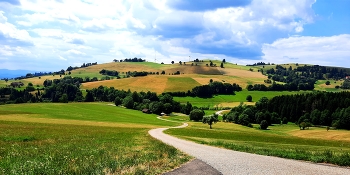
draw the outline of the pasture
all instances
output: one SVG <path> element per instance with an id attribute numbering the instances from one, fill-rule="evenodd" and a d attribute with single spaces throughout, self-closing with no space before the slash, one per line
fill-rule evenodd
<path id="1" fill-rule="evenodd" d="M 147 131 L 152 128 L 177 125 L 174 123 L 157 120 L 155 115 L 147 115 L 140 112 L 126 109 L 109 105 L 105 103 L 72 103 L 66 104 L 42 103 L 40 104 L 6 105 L 0 106 L 0 126 L 2 131 L 0 133 L 0 174 L 159 174 L 176 167 L 189 160 L 190 158 L 171 147 L 164 144 L 148 135 Z"/>
<path id="2" fill-rule="evenodd" d="M 241 102 L 245 102 L 243 103 L 249 105 L 254 105 L 256 101 L 257 101 L 263 97 L 266 97 L 270 99 L 276 96 L 283 95 L 289 95 L 303 93 L 309 93 L 313 91 L 252 91 L 244 90 L 239 92 L 235 92 L 235 95 L 217 95 L 212 98 L 187 97 L 174 97 L 174 100 L 179 102 L 182 103 L 190 102 L 193 106 L 202 107 L 220 107 L 218 108 L 227 107 L 233 107 L 238 106 Z M 253 96 L 252 97 L 252 102 L 247 102 L 246 97 L 249 95 Z"/>
<path id="3" fill-rule="evenodd" d="M 219 122 L 213 125 L 213 129 L 209 129 L 209 126 L 200 122 L 189 122 L 189 127 L 181 129 L 170 129 L 164 132 L 172 135 L 199 143 L 211 145 L 239 151 L 248 152 L 258 154 L 301 160 L 324 163 L 330 163 L 345 166 L 350 166 L 350 135 L 349 131 L 341 130 L 331 130 L 327 131 L 326 128 L 316 128 L 312 127 L 308 130 L 300 130 L 299 127 L 294 124 L 290 123 L 286 125 L 281 125 L 269 126 L 267 130 L 260 130 L 256 124 L 251 128 L 231 123 Z M 182 116 L 176 117 L 168 117 L 168 119 L 179 120 L 183 121 L 187 118 Z"/>

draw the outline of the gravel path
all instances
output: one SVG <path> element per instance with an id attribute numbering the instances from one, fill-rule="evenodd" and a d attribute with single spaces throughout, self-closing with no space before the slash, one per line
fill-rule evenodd
<path id="1" fill-rule="evenodd" d="M 163 133 L 167 128 L 150 129 L 149 134 L 153 137 L 182 151 L 208 164 L 220 172 L 225 175 L 234 174 L 263 174 L 261 175 L 270 174 L 292 174 L 313 175 L 317 174 L 338 175 L 350 175 L 350 168 L 346 168 L 328 165 L 317 164 L 301 161 L 286 159 L 275 157 L 265 156 L 229 150 L 215 147 L 198 144 L 193 142 L 180 139 Z M 187 127 L 187 123 L 175 128 Z M 193 174 L 197 174 L 194 171 Z"/>

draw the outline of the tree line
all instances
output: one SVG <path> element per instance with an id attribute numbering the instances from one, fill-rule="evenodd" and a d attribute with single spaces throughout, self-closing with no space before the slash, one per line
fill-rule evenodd
<path id="1" fill-rule="evenodd" d="M 11 103 L 25 103 L 29 102 L 33 103 L 40 102 L 56 102 L 67 103 L 71 101 L 82 102 L 91 102 L 96 101 L 113 102 L 117 105 L 123 105 L 125 108 L 139 110 L 147 109 L 149 113 L 161 114 L 163 112 L 167 114 L 174 112 L 181 112 L 189 115 L 193 108 L 190 103 L 182 104 L 173 100 L 173 97 L 169 94 L 162 94 L 158 95 L 154 92 L 134 92 L 122 90 L 118 90 L 113 87 L 110 88 L 102 86 L 88 90 L 85 98 L 79 88 L 83 80 L 80 78 L 67 76 L 61 79 L 47 80 L 44 81 L 44 89 L 37 89 L 34 95 L 25 89 L 23 90 L 19 90 L 12 88 L 0 88 L 0 104 Z"/>
<path id="2" fill-rule="evenodd" d="M 266 84 L 261 84 L 247 85 L 246 89 L 249 91 L 293 91 L 308 90 L 312 90 L 315 88 L 314 83 L 315 85 L 315 81 L 313 80 L 306 80 L 298 79 L 300 80 L 296 80 L 290 83 L 283 84 L 279 84 L 275 82 L 271 83 L 273 84 L 269 86 L 264 85 Z"/>
<path id="3" fill-rule="evenodd" d="M 80 67 L 76 66 L 75 67 L 69 66 L 66 70 L 66 71 L 70 71 L 81 68 L 89 67 L 95 65 L 97 65 L 97 62 L 93 63 L 83 63 Z M 64 75 L 64 72 L 63 73 Z"/>
<path id="4" fill-rule="evenodd" d="M 226 121 L 248 126 L 252 126 L 251 123 L 261 124 L 264 119 L 268 125 L 275 124 L 284 124 L 291 122 L 298 124 L 303 129 L 312 125 L 317 126 L 321 125 L 331 127 L 345 129 L 350 129 L 350 92 L 344 92 L 333 93 L 331 92 L 318 92 L 301 94 L 291 95 L 283 95 L 274 97 L 269 100 L 265 96 L 256 102 L 255 106 L 240 105 L 240 106 L 232 108 L 230 112 L 222 117 Z"/>
<path id="5" fill-rule="evenodd" d="M 133 58 L 126 58 L 123 60 L 124 59 L 117 60 L 119 59 L 114 59 L 113 62 L 145 62 L 146 60 L 139 58 L 135 57 Z"/>
<path id="6" fill-rule="evenodd" d="M 289 68 L 286 68 L 280 65 L 276 65 L 275 69 L 273 68 L 266 70 L 265 74 L 268 74 L 269 79 L 271 78 L 272 80 L 286 83 L 290 83 L 296 80 L 300 79 L 313 80 L 313 81 L 331 79 L 336 80 L 343 79 L 348 76 L 349 76 L 349 73 L 345 70 L 347 69 L 335 68 L 333 67 L 331 68 L 323 66 L 316 65 L 308 66 L 310 65 L 298 66 L 294 69 L 290 66 Z"/>

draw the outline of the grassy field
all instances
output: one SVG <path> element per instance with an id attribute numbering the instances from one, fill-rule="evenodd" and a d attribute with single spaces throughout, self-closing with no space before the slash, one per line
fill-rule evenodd
<path id="1" fill-rule="evenodd" d="M 129 62 L 100 64 L 81 69 L 73 70 L 71 76 L 85 77 L 86 76 L 102 78 L 98 73 L 101 69 L 111 70 L 116 70 L 122 74 L 128 71 L 135 71 L 158 72 L 165 71 L 165 75 L 149 75 L 145 77 L 140 77 L 121 79 L 84 83 L 82 87 L 84 89 L 96 88 L 101 85 L 103 86 L 114 87 L 117 89 L 121 89 L 135 91 L 151 91 L 161 93 L 171 91 L 185 91 L 190 90 L 194 87 L 202 84 L 208 84 L 210 80 L 231 83 L 236 83 L 244 88 L 249 84 L 264 84 L 265 78 L 267 77 L 256 71 L 252 72 L 244 66 L 234 65 L 227 62 L 227 68 L 213 67 L 205 66 L 209 63 L 208 59 L 204 62 L 195 63 L 192 67 L 190 61 L 185 65 L 181 65 L 177 63 L 173 64 L 159 64 L 150 62 L 136 63 Z M 182 74 L 180 75 L 170 75 L 178 71 Z M 213 61 L 218 65 L 221 63 Z M 196 63 L 199 66 L 195 66 Z"/>
<path id="2" fill-rule="evenodd" d="M 341 85 L 343 82 L 343 80 L 339 81 L 341 80 L 337 81 L 333 80 L 329 80 L 330 81 L 330 85 L 327 85 L 325 84 L 328 80 L 318 80 L 315 85 L 315 90 L 325 91 L 334 92 L 339 92 L 344 90 L 342 89 L 336 89 L 335 86 L 341 86 Z"/>
<path id="3" fill-rule="evenodd" d="M 194 141 L 199 143 L 211 145 L 239 151 L 247 152 L 265 155 L 282 157 L 286 158 L 336 164 L 340 165 L 349 166 L 350 164 L 350 132 L 343 130 L 332 130 L 328 131 L 324 128 L 311 128 L 308 130 L 301 130 L 294 124 L 270 126 L 268 130 L 259 130 L 257 124 L 252 128 L 230 123 L 219 122 L 213 125 L 213 129 L 209 129 L 209 125 L 198 122 L 189 122 L 189 127 L 181 129 L 171 129 L 164 132 L 182 138 Z M 168 117 L 168 118 L 179 121 L 185 121 L 186 117 L 181 116 L 179 117 Z"/>
<path id="4" fill-rule="evenodd" d="M 150 137 L 147 132 L 151 128 L 169 126 L 173 126 L 177 124 L 156 119 L 155 115 L 147 115 L 137 111 L 129 110 L 109 105 L 105 103 L 90 103 L 48 104 L 42 103 L 40 104 L 6 105 L 0 106 L 0 174 L 159 174 L 169 170 L 189 160 L 191 158 L 177 151 L 176 149 L 166 145 Z"/>
<path id="5" fill-rule="evenodd" d="M 189 102 L 193 105 L 199 107 L 232 107 L 237 106 L 242 102 L 249 105 L 254 105 L 256 101 L 263 97 L 266 97 L 270 99 L 276 96 L 281 95 L 288 95 L 302 93 L 309 93 L 313 91 L 250 91 L 244 90 L 239 92 L 234 92 L 237 94 L 235 95 L 217 95 L 212 98 L 187 97 L 174 97 L 174 100 L 183 103 Z M 253 102 L 246 102 L 246 96 L 251 95 L 253 99 Z"/>

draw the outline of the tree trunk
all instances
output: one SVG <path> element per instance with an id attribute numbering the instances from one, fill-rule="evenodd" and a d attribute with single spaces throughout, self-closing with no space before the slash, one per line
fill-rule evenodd
<path id="1" fill-rule="evenodd" d="M 212 125 L 210 125 L 210 129 L 212 129 Z"/>

